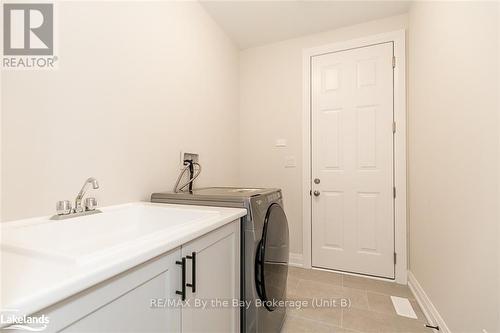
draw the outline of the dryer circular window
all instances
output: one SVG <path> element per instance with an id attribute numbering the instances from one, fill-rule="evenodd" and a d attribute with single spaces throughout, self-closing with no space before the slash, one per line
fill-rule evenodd
<path id="1" fill-rule="evenodd" d="M 262 237 L 257 247 L 255 263 L 255 279 L 257 292 L 266 309 L 274 312 L 277 302 L 286 300 L 286 290 L 288 269 L 289 249 L 289 231 L 286 216 L 281 206 L 277 203 L 273 203 L 268 207 L 265 218 Z"/>

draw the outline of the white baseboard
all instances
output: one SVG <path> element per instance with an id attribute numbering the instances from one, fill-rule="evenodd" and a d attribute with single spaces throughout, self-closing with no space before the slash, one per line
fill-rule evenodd
<path id="1" fill-rule="evenodd" d="M 289 264 L 290 266 L 299 267 L 303 267 L 303 255 L 298 253 L 289 253 Z"/>
<path id="2" fill-rule="evenodd" d="M 450 329 L 449 329 L 444 320 L 439 313 L 422 287 L 416 279 L 412 272 L 408 270 L 408 285 L 426 318 L 429 324 L 435 326 L 439 326 L 439 331 L 434 330 L 435 332 L 444 333 L 451 333 Z"/>

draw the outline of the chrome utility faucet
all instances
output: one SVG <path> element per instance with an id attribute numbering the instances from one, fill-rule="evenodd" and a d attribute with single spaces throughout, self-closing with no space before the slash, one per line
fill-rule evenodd
<path id="1" fill-rule="evenodd" d="M 85 194 L 89 185 L 92 184 L 93 189 L 99 189 L 99 185 L 97 180 L 95 178 L 91 177 L 86 180 L 76 198 L 75 199 L 75 203 L 74 212 L 77 213 L 84 212 L 82 211 L 87 210 L 82 207 L 82 201 L 83 197 Z M 95 198 L 88 198 L 87 197 L 86 202 L 87 204 L 88 199 L 93 199 L 95 202 Z"/>
<path id="2" fill-rule="evenodd" d="M 79 216 L 92 214 L 101 213 L 101 211 L 96 209 L 97 207 L 97 200 L 93 197 L 89 197 L 84 200 L 84 205 L 82 205 L 82 201 L 85 194 L 90 184 L 94 190 L 99 188 L 98 181 L 94 178 L 90 176 L 84 183 L 81 189 L 75 199 L 73 208 L 69 200 L 58 201 L 56 206 L 57 214 L 51 217 L 56 220 L 69 218 Z"/>

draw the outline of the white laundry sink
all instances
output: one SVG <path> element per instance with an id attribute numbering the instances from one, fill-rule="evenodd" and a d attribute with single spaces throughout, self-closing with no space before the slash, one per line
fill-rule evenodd
<path id="1" fill-rule="evenodd" d="M 147 203 L 134 203 L 102 209 L 102 213 L 59 220 L 52 220 L 48 217 L 32 219 L 2 224 L 1 250 L 34 257 L 84 264 L 118 255 L 123 250 L 134 246 L 179 232 L 196 224 L 219 217 L 220 213 L 216 211 L 187 207 Z"/>

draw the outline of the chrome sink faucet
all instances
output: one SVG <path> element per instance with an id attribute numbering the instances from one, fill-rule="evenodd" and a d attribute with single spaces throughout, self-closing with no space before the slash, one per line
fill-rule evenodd
<path id="1" fill-rule="evenodd" d="M 88 188 L 91 184 L 93 189 L 98 189 L 99 185 L 98 181 L 94 178 L 90 176 L 84 183 L 81 189 L 75 199 L 74 203 L 74 207 L 72 207 L 71 202 L 68 200 L 57 201 L 56 208 L 57 214 L 50 219 L 59 220 L 79 216 L 92 214 L 101 213 L 101 211 L 97 209 L 97 201 L 94 197 L 90 197 L 86 198 L 82 206 L 82 201 L 84 196 Z"/>
<path id="2" fill-rule="evenodd" d="M 75 203 L 74 212 L 77 213 L 83 212 L 85 210 L 82 206 L 82 200 L 87 190 L 89 185 L 92 184 L 93 189 L 99 189 L 99 185 L 97 180 L 95 178 L 91 177 L 84 182 L 84 183 L 80 191 L 75 199 Z M 89 199 L 93 199 L 94 202 L 96 198 L 87 198 Z M 89 202 L 93 200 L 88 200 Z"/>

